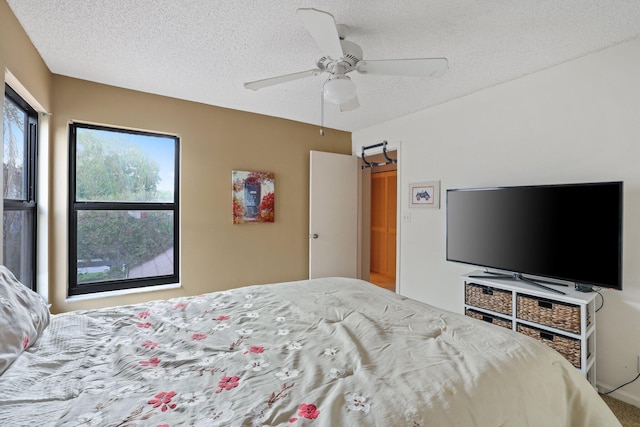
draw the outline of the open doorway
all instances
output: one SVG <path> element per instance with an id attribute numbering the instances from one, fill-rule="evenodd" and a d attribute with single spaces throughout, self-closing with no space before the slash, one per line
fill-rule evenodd
<path id="1" fill-rule="evenodd" d="M 362 205 L 362 227 L 361 231 L 362 243 L 362 277 L 379 286 L 395 292 L 396 288 L 397 196 L 397 163 L 363 169 L 361 175 Z M 386 162 L 383 154 L 367 156 L 368 161 L 375 164 Z M 397 151 L 393 151 L 386 153 L 390 158 L 397 159 Z"/>

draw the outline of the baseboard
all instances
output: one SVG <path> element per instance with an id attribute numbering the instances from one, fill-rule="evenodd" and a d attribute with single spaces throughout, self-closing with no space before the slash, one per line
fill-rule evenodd
<path id="1" fill-rule="evenodd" d="M 640 397 L 631 394 L 622 389 L 607 395 L 621 401 L 632 405 L 640 408 Z M 597 385 L 598 391 L 602 393 L 615 388 L 615 386 L 611 386 L 604 384 L 598 383 Z"/>

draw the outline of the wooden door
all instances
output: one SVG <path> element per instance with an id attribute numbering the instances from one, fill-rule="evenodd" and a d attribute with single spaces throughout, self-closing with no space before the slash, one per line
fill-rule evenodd
<path id="1" fill-rule="evenodd" d="M 396 210 L 397 188 L 397 171 L 388 171 L 390 172 L 373 173 L 371 176 L 371 263 L 370 268 L 372 272 L 384 275 L 390 277 L 395 277 L 396 269 Z"/>

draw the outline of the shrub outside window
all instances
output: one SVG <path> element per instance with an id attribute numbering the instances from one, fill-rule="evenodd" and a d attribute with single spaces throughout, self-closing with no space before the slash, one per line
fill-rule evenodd
<path id="1" fill-rule="evenodd" d="M 77 123 L 71 123 L 69 128 L 70 148 L 70 197 L 69 294 L 73 295 L 143 287 L 178 282 L 178 239 L 179 139 L 174 136 Z"/>

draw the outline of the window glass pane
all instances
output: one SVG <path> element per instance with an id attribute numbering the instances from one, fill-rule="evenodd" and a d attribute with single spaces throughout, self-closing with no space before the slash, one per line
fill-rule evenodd
<path id="1" fill-rule="evenodd" d="M 77 128 L 76 145 L 76 201 L 160 202 L 174 202 L 174 195 L 176 146 L 174 138 L 87 128 Z"/>
<path id="2" fill-rule="evenodd" d="M 78 214 L 77 233 L 77 284 L 95 282 L 161 276 L 174 274 L 174 216 L 173 211 L 133 211 L 101 210 L 91 211 L 79 210 Z"/>
<path id="3" fill-rule="evenodd" d="M 4 142 L 3 175 L 4 182 L 3 189 L 3 197 L 7 199 L 26 200 L 27 195 L 26 190 L 27 186 L 26 181 L 28 175 L 25 170 L 25 134 L 25 125 L 27 117 L 26 112 L 5 96 L 4 100 L 5 104 L 4 113 Z"/>
<path id="4" fill-rule="evenodd" d="M 17 211 L 5 210 L 3 214 L 3 264 L 25 285 L 32 288 L 33 282 L 33 273 L 32 269 L 34 252 L 33 251 L 33 210 L 21 211 Z"/>

